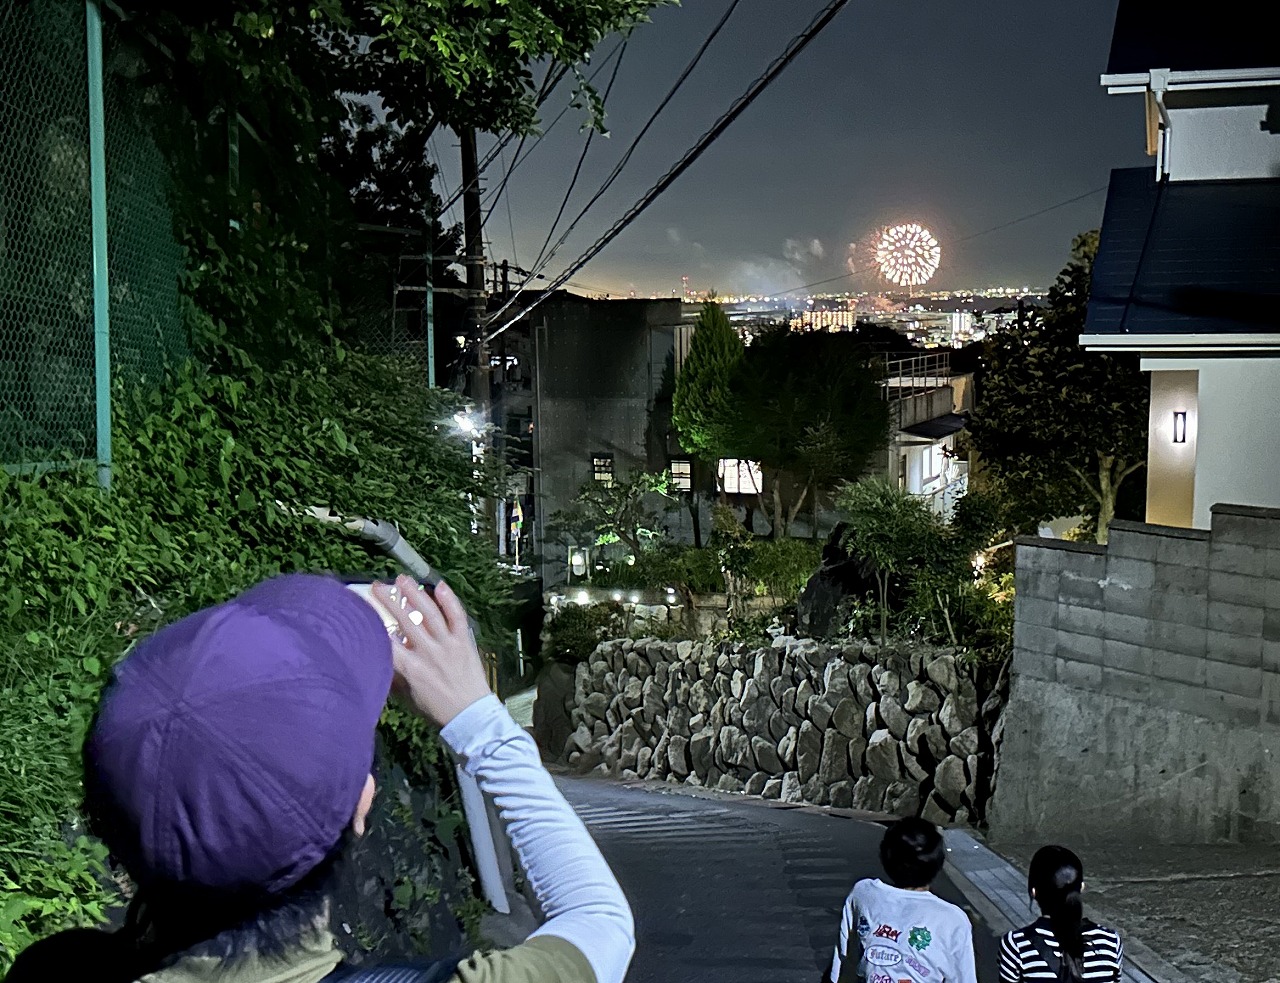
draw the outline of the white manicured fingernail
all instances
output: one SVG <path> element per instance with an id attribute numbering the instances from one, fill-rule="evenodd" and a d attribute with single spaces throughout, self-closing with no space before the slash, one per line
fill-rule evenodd
<path id="1" fill-rule="evenodd" d="M 415 625 L 421 625 L 424 619 L 422 613 L 416 610 L 412 610 L 408 616 L 410 621 Z"/>

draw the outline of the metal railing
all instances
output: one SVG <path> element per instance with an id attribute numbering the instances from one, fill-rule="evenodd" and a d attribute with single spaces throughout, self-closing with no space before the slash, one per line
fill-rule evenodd
<path id="1" fill-rule="evenodd" d="M 887 360 L 885 364 L 886 375 L 883 385 L 884 399 L 889 400 L 904 400 L 951 385 L 950 351 L 934 354 Z"/>

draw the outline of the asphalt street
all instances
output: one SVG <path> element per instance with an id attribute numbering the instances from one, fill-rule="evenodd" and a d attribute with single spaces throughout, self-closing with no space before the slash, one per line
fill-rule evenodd
<path id="1" fill-rule="evenodd" d="M 816 809 L 786 808 L 743 797 L 698 797 L 658 785 L 628 786 L 599 780 L 558 778 L 559 787 L 587 825 L 626 891 L 636 915 L 638 946 L 627 983 L 818 983 L 827 977 L 844 899 L 856 879 L 879 875 L 878 844 L 884 828 L 876 823 L 835 816 Z M 973 911 L 980 983 L 996 983 L 997 941 Z M 960 893 L 944 878 L 934 886 L 939 896 L 967 908 Z"/>

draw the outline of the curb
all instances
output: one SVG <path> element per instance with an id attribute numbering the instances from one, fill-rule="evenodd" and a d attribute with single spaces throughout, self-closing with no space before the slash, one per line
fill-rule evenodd
<path id="1" fill-rule="evenodd" d="M 946 872 L 956 886 L 997 936 L 1030 923 L 1035 917 L 1025 896 L 1025 875 L 990 849 L 969 831 L 955 828 L 943 830 L 948 852 Z M 1123 933 L 1124 965 L 1122 980 L 1126 983 L 1195 983 L 1189 977 L 1127 933 Z"/>

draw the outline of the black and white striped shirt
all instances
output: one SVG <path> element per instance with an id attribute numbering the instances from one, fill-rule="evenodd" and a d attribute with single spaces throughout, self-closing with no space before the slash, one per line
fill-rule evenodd
<path id="1" fill-rule="evenodd" d="M 1118 933 L 1102 926 L 1086 922 L 1083 933 L 1085 951 L 1083 977 L 1089 983 L 1121 983 L 1122 945 Z M 1026 981 L 1053 981 L 1057 979 L 1028 937 L 1026 930 L 1018 929 L 1006 934 L 1001 942 L 1000 963 L 1000 983 L 1022 983 Z M 1033 926 L 1053 954 L 1061 954 L 1048 919 L 1041 918 Z"/>

